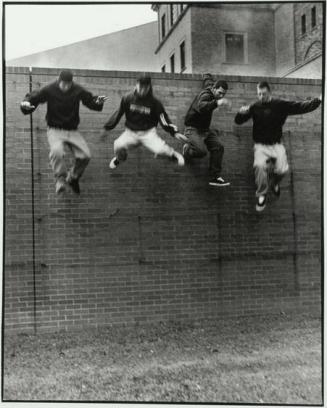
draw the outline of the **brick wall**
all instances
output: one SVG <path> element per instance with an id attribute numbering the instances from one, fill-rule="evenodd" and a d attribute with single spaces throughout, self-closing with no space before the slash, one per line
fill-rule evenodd
<path id="1" fill-rule="evenodd" d="M 283 183 L 281 196 L 278 202 L 270 196 L 268 208 L 261 215 L 255 212 L 252 158 L 251 124 L 241 127 L 233 126 L 235 111 L 243 104 L 255 100 L 256 77 L 224 77 L 230 84 L 229 95 L 233 103 L 233 110 L 214 114 L 213 126 L 221 128 L 225 151 L 223 175 L 232 183 L 230 188 L 218 190 L 207 185 L 207 157 L 190 166 L 179 168 L 162 158 L 155 159 L 144 148 L 131 151 L 127 162 L 115 171 L 109 171 L 108 163 L 113 154 L 113 140 L 123 130 L 123 122 L 112 132 L 109 140 L 102 142 L 98 136 L 103 123 L 118 105 L 120 98 L 133 87 L 137 73 L 125 72 L 75 71 L 77 81 L 96 94 L 107 94 L 110 98 L 101 114 L 82 107 L 80 131 L 88 141 L 93 157 L 81 181 L 82 194 L 79 198 L 68 192 L 62 197 L 55 196 L 53 177 L 49 167 L 44 105 L 33 114 L 35 205 L 35 269 L 33 273 L 31 186 L 30 117 L 20 114 L 19 103 L 28 89 L 28 71 L 23 68 L 7 68 L 6 79 L 5 194 L 5 299 L 4 320 L 6 331 L 31 331 L 35 322 L 38 330 L 71 329 L 97 325 L 148 323 L 161 320 L 187 320 L 285 312 L 289 310 L 320 312 L 321 240 L 321 110 L 305 115 L 291 117 L 287 120 L 285 139 L 292 170 Z M 200 76 L 161 74 L 153 74 L 155 93 L 163 102 L 173 120 L 180 126 L 186 110 L 201 85 Z M 296 99 L 319 95 L 321 86 L 320 81 L 270 78 L 275 95 Z M 33 73 L 33 90 L 51 81 L 59 72 L 54 69 L 35 69 Z M 162 137 L 180 150 L 181 144 L 160 130 Z"/>

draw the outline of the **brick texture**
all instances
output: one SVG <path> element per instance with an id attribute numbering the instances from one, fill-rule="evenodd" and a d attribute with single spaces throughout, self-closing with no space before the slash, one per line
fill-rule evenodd
<path id="1" fill-rule="evenodd" d="M 92 112 L 81 106 L 80 130 L 87 140 L 93 157 L 81 181 L 82 196 L 76 197 L 70 191 L 60 198 L 55 195 L 53 176 L 49 167 L 44 104 L 33 114 L 35 229 L 35 270 L 33 270 L 30 118 L 20 113 L 19 104 L 29 87 L 28 70 L 8 67 L 6 74 L 5 199 L 5 224 L 4 321 L 6 331 L 33 331 L 34 323 L 39 331 L 46 331 L 116 324 L 131 324 L 173 320 L 188 321 L 197 319 L 285 312 L 292 310 L 320 312 L 321 274 L 321 109 L 306 115 L 289 117 L 285 129 L 285 141 L 292 170 L 283 182 L 280 200 L 269 197 L 269 205 L 263 214 L 256 214 L 255 209 L 252 157 L 251 123 L 241 127 L 233 124 L 234 115 L 241 105 L 254 100 L 257 77 L 224 77 L 230 84 L 229 96 L 233 103 L 231 110 L 215 113 L 212 126 L 221 129 L 221 140 L 225 147 L 223 175 L 232 182 L 231 187 L 219 191 L 207 185 L 208 157 L 182 169 L 162 158 L 156 159 L 142 148 L 131 151 L 127 162 L 114 171 L 109 170 L 108 163 L 113 154 L 113 141 L 123 130 L 123 121 L 104 143 L 99 136 L 103 124 L 118 105 L 120 98 L 135 85 L 136 72 L 75 71 L 76 80 L 95 94 L 107 94 L 109 98 L 102 113 Z M 153 73 L 154 93 L 161 99 L 172 119 L 182 128 L 184 115 L 192 99 L 201 86 L 201 78 L 197 75 L 178 75 Z M 316 80 L 302 80 L 269 78 L 276 96 L 298 99 L 319 95 L 322 83 Z M 38 68 L 33 71 L 33 89 L 43 86 L 57 76 L 59 70 Z M 160 129 L 160 134 L 169 143 L 181 151 L 181 144 Z M 68 151 L 67 162 L 72 159 Z"/>

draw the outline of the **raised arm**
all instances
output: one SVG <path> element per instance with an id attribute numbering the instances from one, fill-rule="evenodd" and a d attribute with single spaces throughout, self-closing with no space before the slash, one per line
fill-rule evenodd
<path id="1" fill-rule="evenodd" d="M 102 111 L 104 102 L 107 98 L 103 96 L 95 96 L 90 92 L 84 89 L 83 88 L 81 95 L 81 100 L 83 104 L 87 107 L 92 110 L 98 111 Z"/>
<path id="2" fill-rule="evenodd" d="M 33 113 L 39 104 L 47 102 L 48 97 L 47 88 L 45 87 L 38 90 L 32 91 L 31 93 L 27 93 L 24 98 L 20 105 L 20 108 L 23 114 L 25 115 Z"/>
<path id="3" fill-rule="evenodd" d="M 217 108 L 217 100 L 212 97 L 213 96 L 209 94 L 208 91 L 205 91 L 200 94 L 198 102 L 198 109 L 200 113 L 210 112 Z"/>
<path id="4" fill-rule="evenodd" d="M 283 100 L 281 101 L 282 107 L 282 108 L 287 115 L 305 114 L 313 111 L 319 107 L 321 103 L 321 99 L 319 98 L 314 98 L 314 99 L 307 101 L 291 101 Z"/>
<path id="5" fill-rule="evenodd" d="M 165 131 L 171 134 L 171 136 L 174 136 L 178 131 L 178 130 L 177 126 L 172 123 L 162 104 L 158 102 L 157 110 L 157 114 L 159 119 L 160 124 Z"/>
<path id="6" fill-rule="evenodd" d="M 236 115 L 234 119 L 234 120 L 236 124 L 240 125 L 244 123 L 249 120 L 252 116 L 251 107 L 249 106 L 242 106 L 239 111 Z"/>

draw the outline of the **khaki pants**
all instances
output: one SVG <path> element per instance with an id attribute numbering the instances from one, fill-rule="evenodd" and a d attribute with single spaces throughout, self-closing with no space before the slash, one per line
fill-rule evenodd
<path id="1" fill-rule="evenodd" d="M 157 133 L 156 129 L 155 127 L 145 131 L 133 131 L 127 128 L 125 130 L 119 138 L 114 141 L 114 151 L 115 155 L 119 161 L 123 161 L 127 159 L 127 150 L 138 145 L 142 145 L 148 149 L 156 155 L 154 156 L 161 155 L 172 157 L 175 150 L 167 144 L 163 139 L 161 139 Z"/>
<path id="2" fill-rule="evenodd" d="M 49 127 L 47 131 L 48 142 L 50 147 L 50 155 L 49 153 L 50 164 L 56 178 L 66 178 L 67 174 L 66 166 L 64 160 L 65 150 L 65 146 L 68 146 L 71 150 L 75 158 L 75 162 L 70 172 L 70 178 L 79 179 L 83 173 L 91 157 L 90 151 L 84 139 L 77 130 L 68 130 L 52 128 Z"/>
<path id="3" fill-rule="evenodd" d="M 269 171 L 273 174 L 275 184 L 278 183 L 289 169 L 285 147 L 280 143 L 272 145 L 266 145 L 258 143 L 254 145 L 254 163 L 255 179 L 257 187 L 256 195 L 258 196 L 263 195 L 267 193 L 269 188 Z"/>

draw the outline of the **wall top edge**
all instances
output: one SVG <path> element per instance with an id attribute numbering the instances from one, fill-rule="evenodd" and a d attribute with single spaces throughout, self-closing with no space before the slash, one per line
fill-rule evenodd
<path id="1" fill-rule="evenodd" d="M 264 76 L 248 76 L 226 75 L 220 75 L 220 76 L 213 74 L 214 78 L 218 79 L 223 79 L 230 82 L 244 82 L 244 80 L 249 83 L 253 82 L 255 83 L 264 80 L 271 83 L 284 84 L 298 84 L 321 85 L 323 80 L 319 79 L 295 78 L 268 77 Z M 109 71 L 99 70 L 77 69 L 73 69 L 74 76 L 79 77 L 126 78 L 136 79 L 140 75 L 144 73 L 144 71 Z M 176 74 L 156 72 L 146 72 L 154 79 L 171 80 L 190 80 L 197 81 L 202 80 L 202 74 Z M 42 68 L 38 67 L 36 68 L 32 67 L 32 75 L 53 75 L 54 77 L 58 76 L 60 72 L 63 68 Z M 6 74 L 17 74 L 28 75 L 30 74 L 29 67 L 6 66 L 5 70 Z"/>

